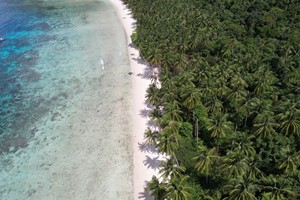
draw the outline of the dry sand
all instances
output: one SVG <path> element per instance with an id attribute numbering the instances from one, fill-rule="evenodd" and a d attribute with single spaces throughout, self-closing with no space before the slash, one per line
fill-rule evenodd
<path id="1" fill-rule="evenodd" d="M 147 116 L 149 112 L 149 107 L 146 105 L 145 100 L 146 90 L 151 82 L 149 78 L 153 72 L 141 58 L 137 49 L 133 45 L 130 37 L 133 32 L 135 28 L 135 21 L 132 17 L 131 12 L 127 7 L 121 0 L 110 0 L 115 8 L 126 33 L 128 47 L 128 51 L 132 75 L 131 75 L 133 82 L 133 97 L 132 101 L 133 105 L 133 136 L 134 176 L 134 199 L 144 199 L 148 200 L 153 199 L 148 193 L 144 191 L 145 186 L 147 181 L 151 180 L 153 175 L 158 175 L 159 168 L 159 163 L 162 158 L 153 147 L 146 144 L 144 137 L 144 133 L 147 128 L 147 123 L 149 122 L 149 118 Z"/>

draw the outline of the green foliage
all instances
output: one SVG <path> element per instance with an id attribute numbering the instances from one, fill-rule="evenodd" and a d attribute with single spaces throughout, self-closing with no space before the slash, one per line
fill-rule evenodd
<path id="1" fill-rule="evenodd" d="M 229 114 L 220 115 L 222 114 L 216 116 L 212 116 L 211 120 L 210 118 L 209 120 L 210 126 L 209 124 L 208 129 L 211 133 L 211 137 L 216 138 L 214 137 L 221 138 L 222 138 L 226 136 L 226 134 L 228 134 L 232 133 L 232 123 L 229 121 L 227 121 L 228 115 Z"/>
<path id="2" fill-rule="evenodd" d="M 148 182 L 147 183 L 147 190 L 149 191 L 150 195 L 154 197 L 157 200 L 163 200 L 166 193 L 166 184 L 159 181 L 157 177 L 153 176 L 151 180 Z"/>
<path id="3" fill-rule="evenodd" d="M 280 1 L 270 0 L 237 1 L 229 0 L 220 1 L 212 0 L 167 0 L 163 1 L 153 0 L 126 0 L 138 22 L 136 32 L 131 36 L 134 44 L 138 46 L 142 56 L 151 66 L 160 71 L 158 79 L 160 84 L 151 84 L 147 91 L 146 101 L 153 106 L 150 117 L 160 129 L 156 132 L 146 131 L 146 138 L 151 142 L 155 142 L 160 151 L 169 154 L 171 161 L 164 164 L 161 174 L 174 178 L 155 184 L 164 188 L 158 197 L 152 189 L 155 199 L 284 199 L 299 199 L 300 183 L 300 157 L 300 106 L 299 102 L 300 86 L 300 3 L 295 0 Z M 177 185 L 182 188 L 183 194 L 178 190 Z M 190 179 L 184 178 L 188 174 Z"/>
<path id="4" fill-rule="evenodd" d="M 228 195 L 223 199 L 225 200 L 256 200 L 259 198 L 256 198 L 255 193 L 259 188 L 257 184 L 252 180 L 244 176 L 239 176 L 241 177 L 231 179 L 224 187 L 224 193 Z"/>
<path id="5" fill-rule="evenodd" d="M 179 131 L 180 135 L 181 135 L 188 138 L 189 139 L 193 137 L 193 125 L 188 122 L 183 122 L 181 126 Z"/>
<path id="6" fill-rule="evenodd" d="M 207 110 L 203 104 L 201 103 L 200 103 L 195 107 L 194 112 L 195 116 L 199 121 L 199 126 L 200 126 L 199 128 L 201 133 L 203 133 L 207 132 L 207 127 L 209 122 L 208 121 L 208 115 Z"/>
<path id="7" fill-rule="evenodd" d="M 204 146 L 202 146 L 198 149 L 200 150 L 199 153 L 200 155 L 194 158 L 196 161 L 195 168 L 202 174 L 206 176 L 210 175 L 212 172 L 216 162 L 217 162 L 219 158 L 217 149 L 216 148 L 208 149 Z"/>
<path id="8" fill-rule="evenodd" d="M 263 199 L 274 199 L 278 200 L 291 199 L 296 199 L 297 195 L 293 189 L 290 181 L 282 177 L 278 177 L 271 175 L 267 177 L 261 179 L 262 188 L 263 194 Z"/>
<path id="9" fill-rule="evenodd" d="M 191 138 L 193 137 L 181 137 L 179 140 L 179 144 L 180 148 L 177 150 L 176 155 L 178 160 L 180 164 L 186 167 L 187 171 L 194 171 L 195 161 L 193 161 L 193 158 L 197 156 L 197 148 L 196 141 Z"/>
<path id="10" fill-rule="evenodd" d="M 131 36 L 130 36 L 133 44 L 138 46 L 139 42 L 138 41 L 138 36 L 136 32 L 133 32 Z"/>
<path id="11" fill-rule="evenodd" d="M 189 177 L 187 176 L 185 176 L 180 179 L 176 178 L 171 178 L 167 185 L 167 192 L 165 196 L 166 199 L 173 200 L 187 200 L 191 199 L 191 197 L 193 189 L 188 185 L 187 181 Z"/>

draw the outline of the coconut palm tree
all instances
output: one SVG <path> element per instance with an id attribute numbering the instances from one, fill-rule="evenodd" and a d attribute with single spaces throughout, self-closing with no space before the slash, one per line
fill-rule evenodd
<path id="1" fill-rule="evenodd" d="M 222 198 L 222 194 L 221 192 L 217 190 L 216 192 L 215 190 L 213 194 L 208 194 L 208 192 L 207 191 L 201 192 L 202 193 L 198 195 L 201 195 L 196 199 L 199 200 L 221 200 Z"/>
<path id="2" fill-rule="evenodd" d="M 246 177 L 238 177 L 230 180 L 229 183 L 224 186 L 224 190 L 229 195 L 223 199 L 225 200 L 257 200 L 255 193 L 258 189 L 258 185 L 250 179 L 249 179 Z"/>
<path id="3" fill-rule="evenodd" d="M 155 84 L 150 84 L 150 86 L 148 88 L 146 92 L 147 92 L 146 97 L 146 102 L 153 105 L 154 106 L 158 107 L 161 101 L 161 100 L 159 96 L 159 90 Z"/>
<path id="4" fill-rule="evenodd" d="M 226 94 L 228 94 L 230 92 L 230 88 L 227 86 L 226 82 L 223 77 L 219 78 L 218 79 L 218 85 L 215 89 L 215 94 L 216 94 L 218 98 L 224 98 Z"/>
<path id="5" fill-rule="evenodd" d="M 253 81 L 254 85 L 254 94 L 258 96 L 262 95 L 266 90 L 271 90 L 272 88 L 272 84 L 275 82 L 276 78 L 271 70 L 269 70 L 267 66 L 263 66 L 259 67 L 256 73 L 256 77 L 259 77 Z"/>
<path id="6" fill-rule="evenodd" d="M 287 145 L 287 146 L 282 148 L 280 153 L 283 155 L 282 158 L 282 159 L 278 167 L 279 169 L 283 169 L 285 174 L 296 174 L 297 172 L 297 168 L 299 167 L 300 163 L 300 152 L 299 152 L 294 149 L 289 146 L 291 145 Z"/>
<path id="7" fill-rule="evenodd" d="M 183 105 L 190 110 L 192 110 L 199 104 L 200 100 L 200 91 L 197 89 L 193 87 L 187 86 L 189 87 L 185 87 L 185 88 L 181 95 L 184 101 L 183 100 Z"/>
<path id="8" fill-rule="evenodd" d="M 231 89 L 230 89 L 227 94 L 227 97 L 230 102 L 232 102 L 233 105 L 235 105 L 239 102 L 244 100 L 245 99 L 247 95 L 247 91 L 244 89 L 240 87 L 235 87 Z M 236 106 L 237 108 L 239 107 L 237 106 Z"/>
<path id="9" fill-rule="evenodd" d="M 271 175 L 267 177 L 264 177 L 261 181 L 261 185 L 263 196 L 262 200 L 263 199 L 273 199 L 280 200 L 291 199 L 295 199 L 296 195 L 295 190 L 294 192 L 288 180 L 284 178 L 281 178 Z"/>
<path id="10" fill-rule="evenodd" d="M 255 136 L 253 135 L 249 135 L 245 133 L 237 133 L 238 135 L 236 138 L 236 140 L 233 140 L 231 144 L 231 150 L 237 152 L 239 152 L 243 154 L 249 158 L 251 158 L 255 157 L 256 153 L 256 152 L 253 146 L 253 143 L 254 142 L 250 141 L 255 139 Z"/>
<path id="11" fill-rule="evenodd" d="M 229 120 L 228 122 L 227 119 L 229 115 L 227 114 L 221 115 L 223 114 L 219 114 L 216 116 L 212 116 L 212 118 L 208 119 L 208 120 L 210 124 L 208 127 L 208 129 L 211 133 L 211 137 L 214 137 L 221 138 L 226 136 L 226 133 L 228 133 L 232 132 L 232 127 L 231 129 L 232 124 Z"/>
<path id="12" fill-rule="evenodd" d="M 214 96 L 215 95 L 215 91 L 214 88 L 212 88 L 209 84 L 204 82 L 205 83 L 201 83 L 204 84 L 199 90 L 201 97 L 205 98 L 209 98 Z"/>
<path id="13" fill-rule="evenodd" d="M 265 112 L 265 113 L 257 115 L 257 117 L 255 118 L 253 126 L 256 128 L 255 134 L 261 137 L 265 138 L 277 133 L 275 129 L 277 126 L 278 128 L 278 123 L 276 123 L 276 122 L 273 117 L 272 117 L 270 112 Z"/>
<path id="14" fill-rule="evenodd" d="M 167 115 L 169 115 L 171 119 L 175 121 L 181 122 L 183 121 L 183 117 L 182 119 L 181 114 L 184 113 L 180 110 L 179 103 L 179 102 L 175 100 L 171 102 L 167 102 L 163 103 L 164 111 Z"/>
<path id="15" fill-rule="evenodd" d="M 247 172 L 246 171 L 246 176 L 253 180 L 255 180 L 259 179 L 264 176 L 263 172 L 258 168 L 258 156 L 255 156 L 249 163 L 249 168 Z"/>
<path id="16" fill-rule="evenodd" d="M 300 135 L 300 111 L 295 108 L 290 109 L 292 110 L 288 110 L 283 113 L 278 115 L 278 118 L 279 116 L 281 122 L 280 125 L 280 133 L 282 133 L 286 135 Z"/>
<path id="17" fill-rule="evenodd" d="M 181 127 L 181 122 L 176 121 L 170 118 L 172 117 L 168 114 L 165 114 L 164 116 L 163 114 L 161 126 L 162 128 L 162 133 L 167 133 L 165 134 L 177 136 L 178 132 L 179 134 L 180 125 Z"/>
<path id="18" fill-rule="evenodd" d="M 154 125 L 159 126 L 162 122 L 163 121 L 162 117 L 163 117 L 161 109 L 157 108 L 154 108 L 150 111 L 149 118 L 156 124 Z"/>
<path id="19" fill-rule="evenodd" d="M 249 95 L 247 95 L 247 97 L 243 100 L 240 102 L 240 105 L 239 112 L 244 114 L 245 117 L 244 122 L 244 127 L 246 127 L 249 115 L 253 113 L 254 111 L 254 109 L 258 102 L 258 99 L 254 97 L 254 98 Z"/>
<path id="20" fill-rule="evenodd" d="M 190 200 L 191 198 L 192 188 L 188 186 L 187 181 L 189 177 L 187 176 L 185 176 L 179 179 L 174 177 L 168 182 L 166 190 L 167 190 L 165 197 L 165 199 L 170 200 Z"/>
<path id="21" fill-rule="evenodd" d="M 174 177 L 177 178 L 181 178 L 186 169 L 185 168 L 185 167 L 177 165 L 172 159 L 168 159 L 163 161 L 162 161 L 160 165 L 160 169 L 159 172 L 164 179 L 169 179 Z"/>
<path id="22" fill-rule="evenodd" d="M 147 183 L 147 187 L 145 188 L 149 191 L 150 195 L 154 197 L 155 199 L 156 200 L 164 200 L 164 197 L 166 193 L 166 184 L 159 181 L 156 176 L 153 176 L 151 180 L 148 182 Z"/>
<path id="23" fill-rule="evenodd" d="M 219 167 L 220 170 L 225 176 L 230 177 L 234 177 L 234 178 L 245 175 L 249 170 L 250 168 L 250 159 L 246 157 L 240 152 L 233 151 L 229 151 L 225 156 L 221 158 L 221 163 Z"/>
<path id="24" fill-rule="evenodd" d="M 218 115 L 222 113 L 224 110 L 223 102 L 216 97 L 213 97 L 211 98 L 207 101 L 205 103 L 206 108 L 208 112 L 214 114 L 214 115 Z"/>
<path id="25" fill-rule="evenodd" d="M 279 165 L 279 169 L 284 169 L 284 173 L 291 174 L 295 173 L 297 171 L 298 165 L 296 163 L 296 159 L 298 158 L 292 157 L 294 156 L 289 156 Z M 297 159 L 299 160 L 299 158 Z"/>
<path id="26" fill-rule="evenodd" d="M 147 144 L 156 144 L 157 139 L 159 135 L 159 132 L 157 131 L 153 131 L 149 128 L 148 127 L 144 134 L 145 140 Z"/>
<path id="27" fill-rule="evenodd" d="M 160 137 L 159 135 L 157 146 L 160 152 L 166 153 L 168 155 L 173 155 L 175 151 L 179 148 L 177 140 L 175 134 L 169 134 L 163 133 L 165 134 L 160 134 Z"/>
<path id="28" fill-rule="evenodd" d="M 195 87 L 194 81 L 195 79 L 196 74 L 195 73 L 190 71 L 188 72 L 189 71 L 185 71 L 180 75 L 179 80 L 180 81 L 178 81 L 181 86 L 183 85 Z"/>
<path id="29" fill-rule="evenodd" d="M 168 131 L 164 132 L 164 129 L 161 134 L 159 136 L 157 140 L 157 147 L 159 151 L 160 152 L 168 154 L 166 155 L 172 156 L 173 159 L 175 159 L 177 165 L 179 165 L 178 161 L 176 157 L 175 152 L 178 150 L 179 146 L 178 141 L 179 133 L 171 132 Z"/>
<path id="30" fill-rule="evenodd" d="M 237 74 L 232 77 L 230 85 L 231 85 L 230 89 L 227 94 L 227 99 L 235 105 L 239 102 L 245 99 L 247 95 L 247 90 L 244 88 L 248 87 L 248 85 L 244 79 L 240 76 L 242 75 Z M 239 108 L 239 106 L 235 106 L 238 108 Z"/>
<path id="31" fill-rule="evenodd" d="M 196 163 L 195 168 L 202 174 L 206 176 L 206 181 L 208 176 L 208 175 L 212 173 L 214 166 L 214 165 L 218 160 L 221 157 L 219 157 L 217 149 L 215 147 L 211 149 L 207 149 L 205 146 L 201 146 L 200 148 L 199 146 L 199 154 L 201 154 L 193 159 L 197 162 Z"/>

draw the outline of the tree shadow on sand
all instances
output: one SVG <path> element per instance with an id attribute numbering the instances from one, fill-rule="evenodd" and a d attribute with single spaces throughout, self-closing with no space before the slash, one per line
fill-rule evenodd
<path id="1" fill-rule="evenodd" d="M 152 130 L 158 130 L 159 127 L 158 126 L 156 122 L 152 120 L 148 120 L 146 124 L 147 126 L 148 127 Z"/>
<path id="2" fill-rule="evenodd" d="M 143 109 L 141 110 L 140 111 L 140 115 L 144 117 L 142 118 L 147 118 L 149 115 L 151 111 L 150 109 Z"/>
<path id="3" fill-rule="evenodd" d="M 131 28 L 135 29 L 137 27 L 137 23 L 135 22 L 134 21 L 131 25 Z"/>
<path id="4" fill-rule="evenodd" d="M 158 156 L 151 158 L 150 156 L 146 156 L 146 160 L 143 161 L 144 165 L 148 167 L 146 168 L 150 168 L 154 170 L 160 169 L 159 168 L 161 160 L 160 162 L 159 157 L 160 156 Z"/>
<path id="5" fill-rule="evenodd" d="M 136 46 L 132 43 L 131 42 L 128 46 L 132 48 L 136 49 Z"/>
<path id="6" fill-rule="evenodd" d="M 138 143 L 139 148 L 141 152 L 150 153 L 155 153 L 157 152 L 156 148 L 154 144 L 149 144 L 145 142 L 141 142 L 143 143 Z"/>
<path id="7" fill-rule="evenodd" d="M 132 58 L 135 62 L 136 60 L 138 64 L 140 64 L 148 66 L 150 64 L 144 60 L 140 57 L 136 57 L 138 58 Z M 129 46 L 133 48 L 137 48 L 131 43 Z"/>
<path id="8" fill-rule="evenodd" d="M 152 67 L 147 63 L 145 70 L 144 68 L 143 78 L 146 79 L 150 79 L 154 76 L 157 75 L 153 67 Z"/>
<path id="9" fill-rule="evenodd" d="M 145 200 L 154 200 L 154 196 L 153 198 L 149 193 L 149 191 L 145 189 L 144 192 L 140 192 L 138 198 L 138 199 Z"/>

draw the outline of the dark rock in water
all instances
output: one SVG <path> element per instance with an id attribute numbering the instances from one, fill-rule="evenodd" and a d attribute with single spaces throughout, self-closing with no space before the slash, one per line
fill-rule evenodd
<path id="1" fill-rule="evenodd" d="M 49 10 L 53 10 L 58 9 L 54 6 L 47 6 L 46 9 Z"/>

